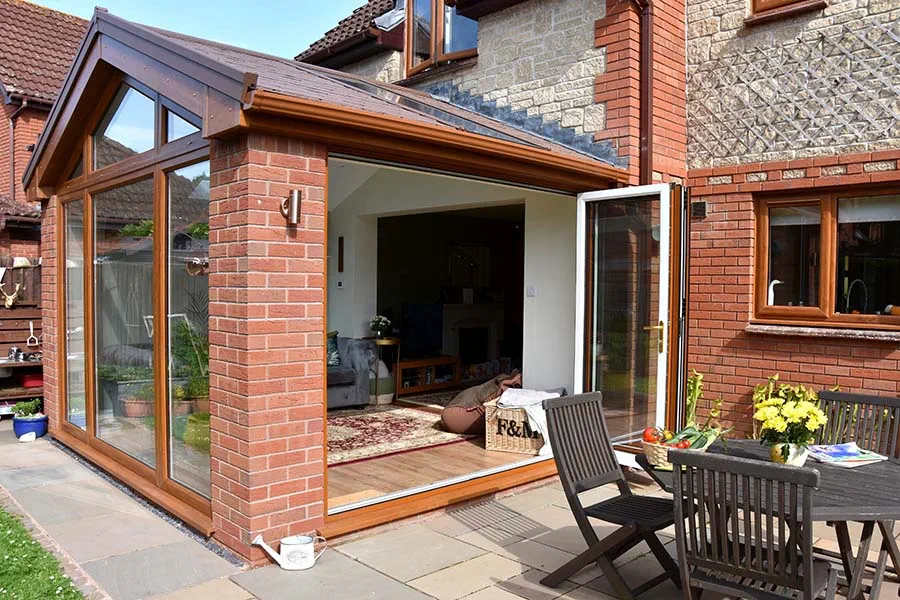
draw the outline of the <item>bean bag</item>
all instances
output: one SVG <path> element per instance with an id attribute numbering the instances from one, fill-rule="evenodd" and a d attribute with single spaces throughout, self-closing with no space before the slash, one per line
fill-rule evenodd
<path id="1" fill-rule="evenodd" d="M 521 387 L 521 373 L 515 372 L 511 374 L 501 374 L 482 384 L 463 390 L 442 411 L 441 418 L 444 428 L 448 431 L 459 434 L 477 435 L 483 433 L 485 428 L 483 404 L 499 396 L 506 389 L 510 387 Z"/>

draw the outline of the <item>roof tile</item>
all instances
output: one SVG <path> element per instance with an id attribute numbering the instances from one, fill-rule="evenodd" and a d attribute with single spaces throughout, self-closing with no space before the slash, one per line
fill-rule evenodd
<path id="1" fill-rule="evenodd" d="M 53 102 L 79 46 L 87 26 L 86 20 L 21 0 L 0 0 L 0 84 L 5 87 L 7 94 L 22 96 L 48 102 Z"/>
<path id="2" fill-rule="evenodd" d="M 339 21 L 338 25 L 325 33 L 323 37 L 310 45 L 308 49 L 296 56 L 296 60 L 302 61 L 306 58 L 320 51 L 336 45 L 372 27 L 374 19 L 393 9 L 395 5 L 395 0 L 368 0 L 364 5 L 356 9 L 347 17 Z"/>

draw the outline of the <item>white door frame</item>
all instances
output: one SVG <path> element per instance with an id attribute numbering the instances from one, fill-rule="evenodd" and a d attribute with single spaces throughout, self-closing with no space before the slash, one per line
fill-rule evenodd
<path id="1" fill-rule="evenodd" d="M 658 332 L 665 340 L 662 353 L 658 354 L 657 369 L 657 424 L 663 425 L 666 419 L 667 377 L 669 348 L 668 339 L 670 324 L 669 308 L 671 289 L 669 277 L 671 243 L 671 184 L 655 184 L 579 193 L 577 207 L 576 256 L 576 277 L 574 393 L 583 393 L 584 364 L 585 308 L 584 301 L 587 283 L 585 279 L 586 253 L 586 203 L 651 196 L 660 196 L 660 260 L 658 321 L 664 322 L 665 330 Z M 621 464 L 635 466 L 633 454 L 616 451 Z"/>

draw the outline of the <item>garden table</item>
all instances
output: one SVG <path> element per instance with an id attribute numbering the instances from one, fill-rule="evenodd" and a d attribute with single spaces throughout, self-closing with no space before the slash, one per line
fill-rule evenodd
<path id="1" fill-rule="evenodd" d="M 811 518 L 813 522 L 826 522 L 834 524 L 840 550 L 840 555 L 848 585 L 848 600 L 864 599 L 862 583 L 875 525 L 879 526 L 886 544 L 886 551 L 882 551 L 874 574 L 871 598 L 877 598 L 884 572 L 888 552 L 895 558 L 899 555 L 893 534 L 893 521 L 900 520 L 900 461 L 890 459 L 878 463 L 852 468 L 840 467 L 810 460 L 806 465 L 820 472 L 820 483 L 813 496 L 813 507 Z M 769 461 L 769 449 L 754 440 L 728 440 L 726 448 L 719 440 L 706 451 L 745 458 Z M 671 493 L 673 489 L 673 475 L 671 471 L 659 470 L 651 466 L 644 455 L 638 455 L 637 462 L 663 489 Z M 862 522 L 863 526 L 857 550 L 854 554 L 848 526 L 848 522 Z"/>

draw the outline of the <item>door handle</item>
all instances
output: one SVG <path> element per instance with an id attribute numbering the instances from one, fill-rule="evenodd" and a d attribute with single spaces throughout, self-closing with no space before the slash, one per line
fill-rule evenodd
<path id="1" fill-rule="evenodd" d="M 650 326 L 644 326 L 643 329 L 645 331 L 654 331 L 654 330 L 658 332 L 658 353 L 661 354 L 664 352 L 665 344 L 665 321 L 659 320 L 658 325 Z"/>

